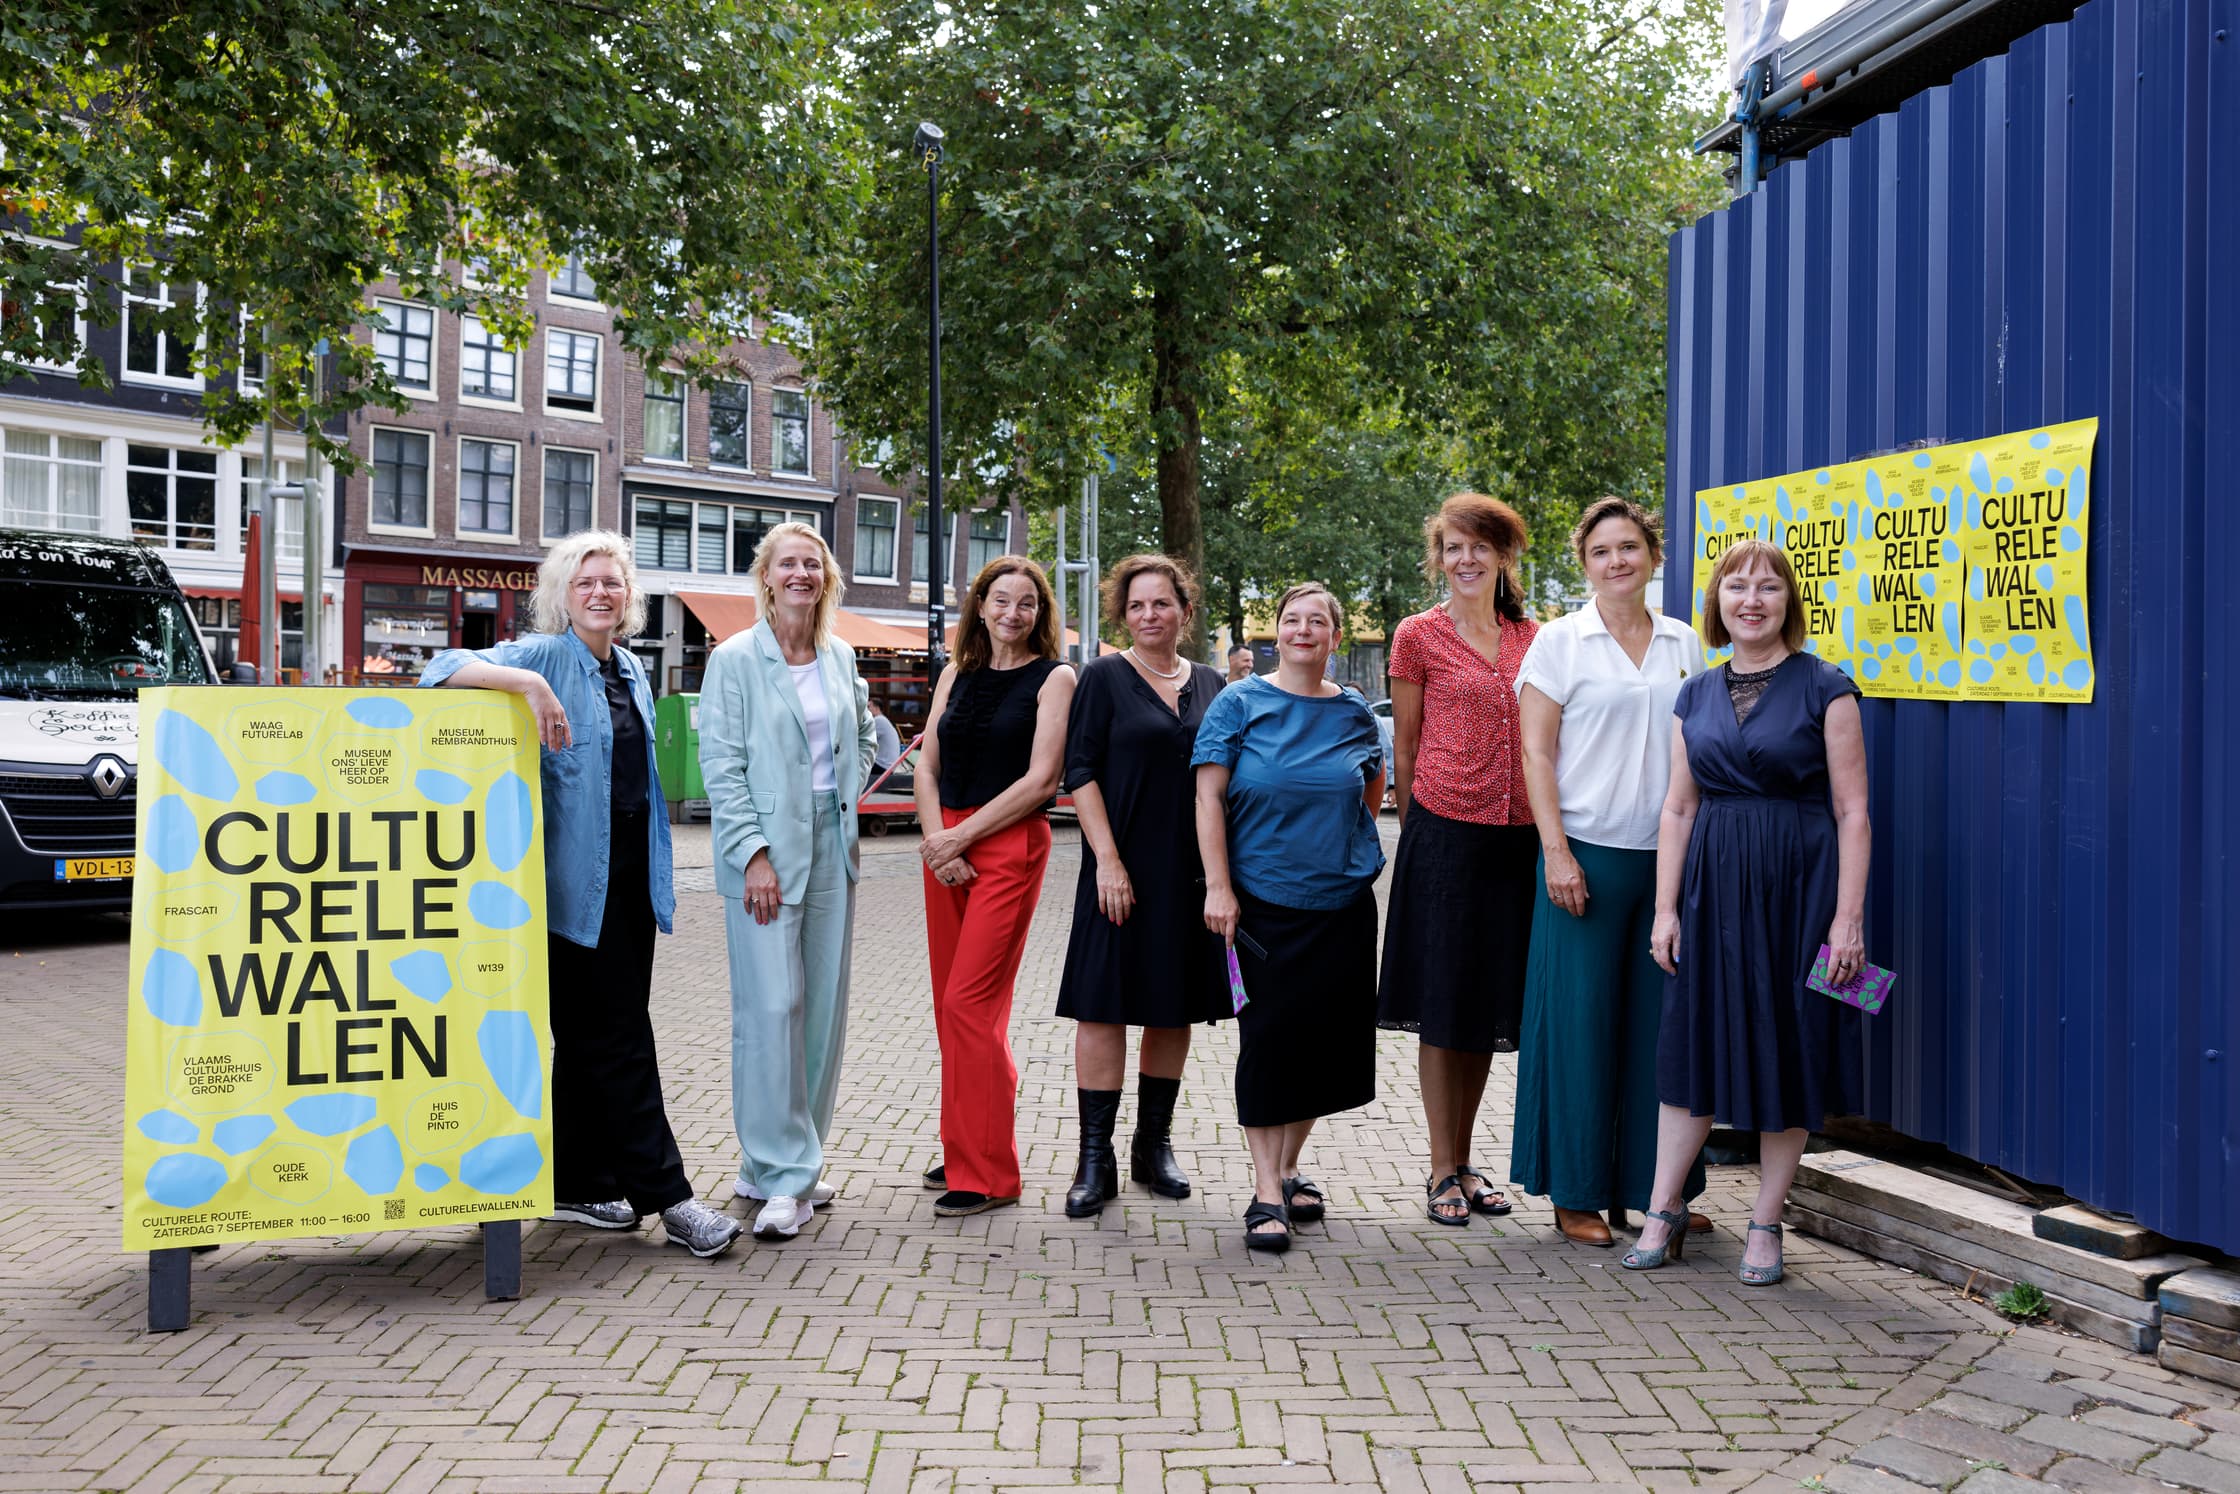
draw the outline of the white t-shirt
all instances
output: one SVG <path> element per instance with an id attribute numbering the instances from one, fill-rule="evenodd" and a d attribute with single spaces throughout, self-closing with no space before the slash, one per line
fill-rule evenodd
<path id="1" fill-rule="evenodd" d="M 1604 622 L 1592 599 L 1582 609 L 1540 629 L 1516 678 L 1519 695 L 1529 684 L 1563 709 L 1556 778 L 1564 829 L 1568 837 L 1598 846 L 1622 849 L 1654 849 L 1669 781 L 1674 702 L 1683 679 L 1706 670 L 1702 643 L 1691 625 L 1673 618 L 1652 613 L 1655 630 L 1641 666 L 1636 668 Z"/>
<path id="2" fill-rule="evenodd" d="M 827 697 L 821 674 L 821 660 L 813 660 L 807 664 L 787 666 L 800 701 L 807 733 L 812 766 L 812 791 L 817 792 L 836 792 L 837 787 Z"/>

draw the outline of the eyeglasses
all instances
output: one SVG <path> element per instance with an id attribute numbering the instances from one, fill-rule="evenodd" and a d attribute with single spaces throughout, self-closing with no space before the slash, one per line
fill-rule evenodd
<path id="1" fill-rule="evenodd" d="M 602 593 L 617 595 L 625 595 L 628 589 L 627 582 L 618 578 L 580 578 L 572 583 L 572 591 L 578 596 L 587 596 Z"/>

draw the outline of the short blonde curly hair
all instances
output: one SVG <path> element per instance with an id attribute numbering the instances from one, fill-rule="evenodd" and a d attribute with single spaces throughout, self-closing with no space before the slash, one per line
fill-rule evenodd
<path id="1" fill-rule="evenodd" d="M 641 587 L 630 541 L 616 531 L 592 529 L 574 532 L 556 544 L 541 565 L 531 603 L 532 625 L 537 632 L 557 635 L 568 631 L 567 593 L 583 563 L 594 555 L 606 555 L 618 562 L 627 590 L 622 619 L 613 636 L 627 639 L 643 631 L 647 617 L 647 599 Z"/>

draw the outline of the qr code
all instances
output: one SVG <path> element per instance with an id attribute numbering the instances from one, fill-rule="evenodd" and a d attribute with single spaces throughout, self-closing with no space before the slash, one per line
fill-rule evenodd
<path id="1" fill-rule="evenodd" d="M 395 1221 L 404 1219 L 406 1215 L 406 1200 L 402 1198 L 395 1198 L 384 1201 L 384 1221 Z"/>

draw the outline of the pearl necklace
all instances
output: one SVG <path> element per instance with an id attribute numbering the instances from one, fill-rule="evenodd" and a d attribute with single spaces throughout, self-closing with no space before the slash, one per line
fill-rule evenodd
<path id="1" fill-rule="evenodd" d="M 1126 650 L 1129 657 L 1147 672 L 1161 679 L 1170 680 L 1177 678 L 1187 672 L 1188 662 L 1179 660 L 1176 668 L 1170 672 L 1163 672 L 1145 662 L 1132 646 Z"/>

